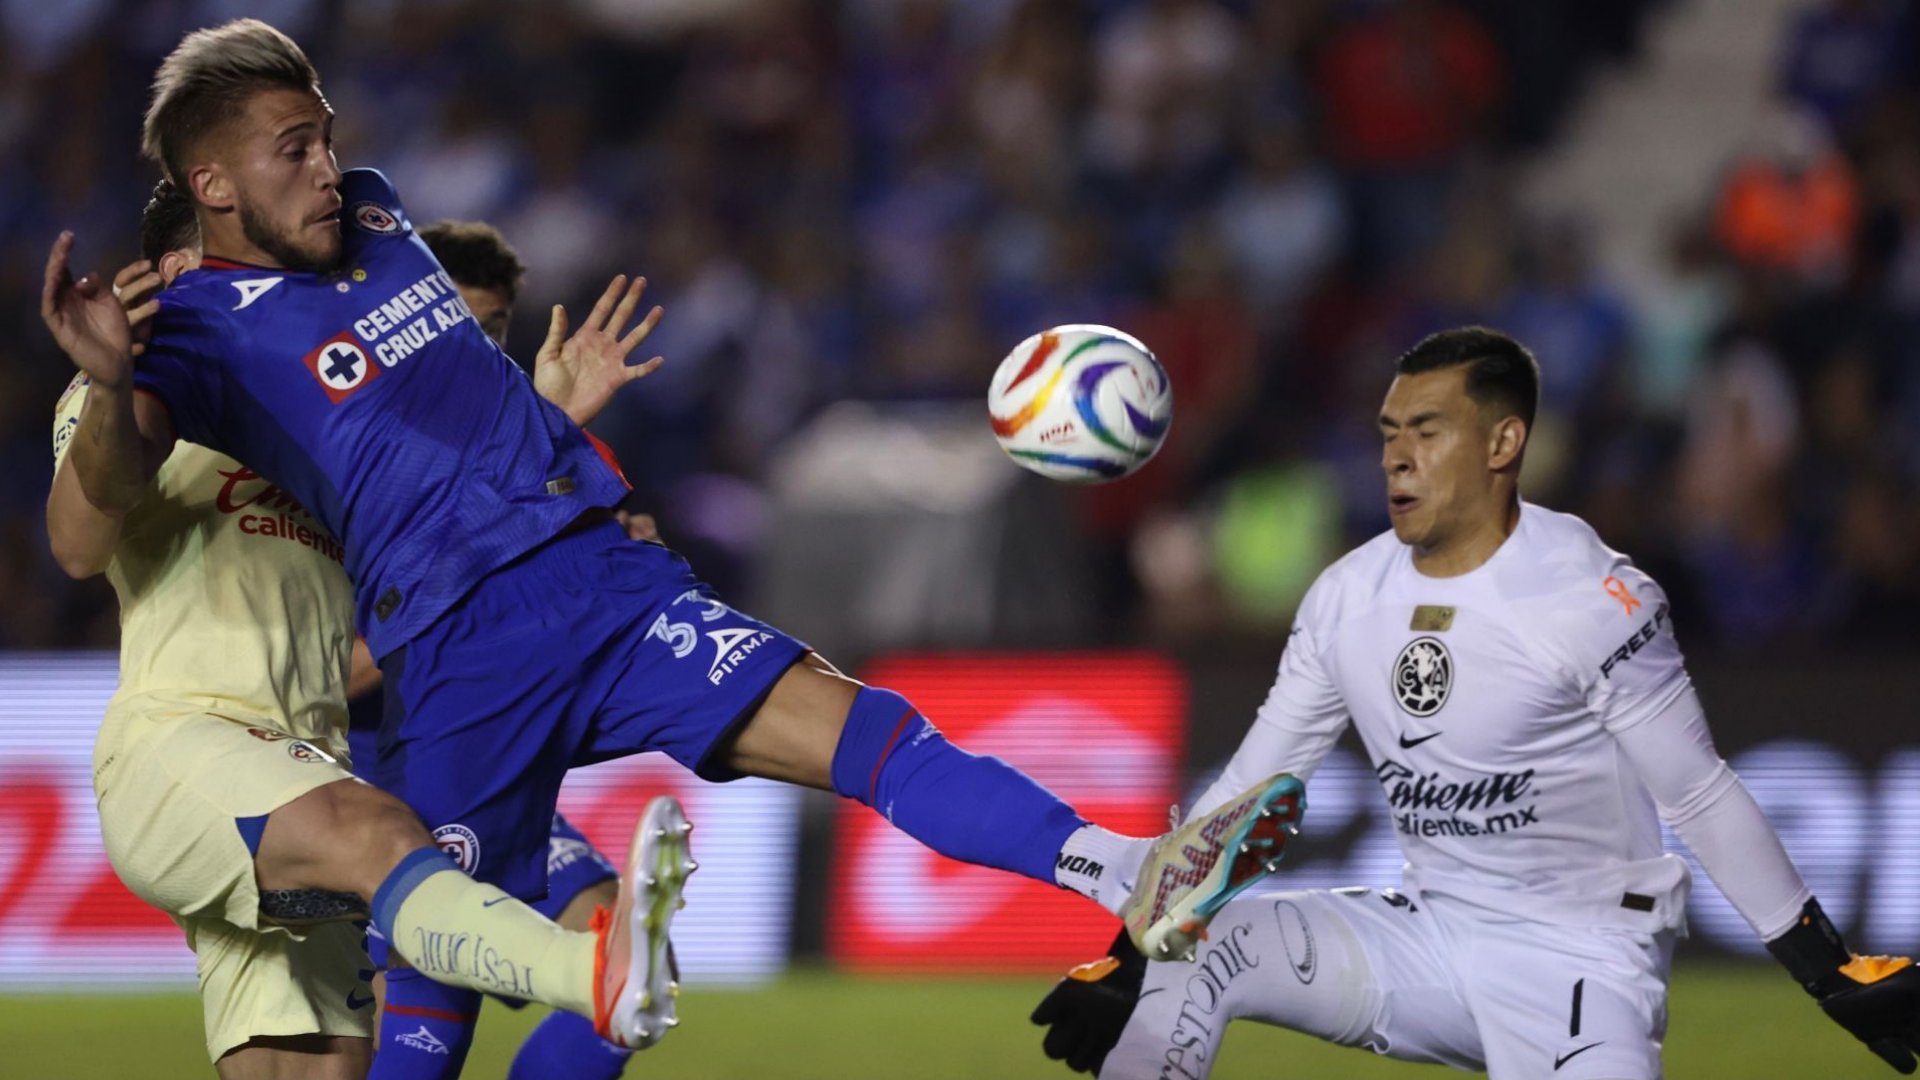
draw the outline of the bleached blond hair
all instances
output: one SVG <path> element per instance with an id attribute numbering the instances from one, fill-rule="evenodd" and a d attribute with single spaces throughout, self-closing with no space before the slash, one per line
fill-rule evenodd
<path id="1" fill-rule="evenodd" d="M 238 117 L 253 93 L 276 88 L 318 92 L 319 75 L 300 47 L 284 33 L 259 20 L 247 18 L 192 32 L 184 37 L 157 69 L 143 126 L 142 153 L 157 163 L 174 183 L 185 186 L 186 157 L 207 135 Z"/>

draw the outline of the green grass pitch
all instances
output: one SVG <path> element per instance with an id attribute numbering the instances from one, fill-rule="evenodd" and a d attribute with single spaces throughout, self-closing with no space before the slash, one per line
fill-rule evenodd
<path id="1" fill-rule="evenodd" d="M 1040 1056 L 1038 1031 L 1025 1017 L 1050 982 L 1044 978 L 979 980 L 867 979 L 804 970 L 765 988 L 741 991 L 693 990 L 682 1001 L 683 1026 L 628 1066 L 635 1080 L 796 1080 L 862 1078 L 1027 1078 L 1062 1080 L 1074 1074 Z M 1768 964 L 1681 963 L 1675 981 L 1665 1072 L 1676 1080 L 1866 1080 L 1894 1074 L 1828 1020 L 1780 970 Z M 214 1075 L 201 1050 L 199 1004 L 189 993 L 157 995 L 92 994 L 0 996 L 0 1075 L 13 1080 L 167 1080 Z M 1240 1022 L 1229 1034 L 1215 1078 L 1226 1080 L 1436 1080 L 1463 1073 L 1390 1061 L 1263 1026 Z M 536 1007 L 517 1013 L 490 1003 L 465 1074 L 474 1080 L 501 1080 L 519 1039 L 544 1013 Z"/>

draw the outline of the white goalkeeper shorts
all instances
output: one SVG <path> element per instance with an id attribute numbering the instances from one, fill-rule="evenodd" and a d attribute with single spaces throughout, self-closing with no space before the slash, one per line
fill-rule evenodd
<path id="1" fill-rule="evenodd" d="M 1557 926 L 1518 920 L 1496 921 L 1433 897 L 1416 902 L 1388 890 L 1344 889 L 1244 895 L 1217 915 L 1196 964 L 1151 963 L 1135 1012 L 1099 1074 L 1101 1079 L 1208 1076 L 1230 1018 L 1268 1023 L 1402 1060 L 1487 1071 L 1490 1080 L 1659 1080 L 1673 934 Z M 1287 1075 L 1276 1061 L 1273 1076 Z"/>

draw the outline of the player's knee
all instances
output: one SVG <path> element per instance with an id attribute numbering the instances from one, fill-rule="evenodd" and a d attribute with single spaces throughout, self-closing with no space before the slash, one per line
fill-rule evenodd
<path id="1" fill-rule="evenodd" d="M 417 815 L 391 794 L 357 781 L 341 781 L 311 791 L 272 813 L 255 863 L 261 888 L 317 888 L 348 891 L 368 898 L 390 868 L 408 853 L 433 842 Z"/>
<path id="2" fill-rule="evenodd" d="M 433 844 L 431 835 L 419 818 L 406 804 L 385 791 L 363 784 L 340 806 L 339 824 L 343 836 L 352 839 L 358 862 L 381 876 L 408 853 Z"/>

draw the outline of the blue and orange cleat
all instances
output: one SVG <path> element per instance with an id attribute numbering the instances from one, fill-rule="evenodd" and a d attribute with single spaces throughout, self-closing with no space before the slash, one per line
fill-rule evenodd
<path id="1" fill-rule="evenodd" d="M 1209 813 L 1200 815 L 1156 840 L 1149 851 L 1132 892 L 1120 913 L 1130 939 L 1144 956 L 1153 960 L 1192 959 L 1212 917 L 1231 899 L 1280 866 L 1288 839 L 1298 833 L 1305 806 L 1303 785 L 1296 777 L 1283 772 L 1259 783 Z"/>

